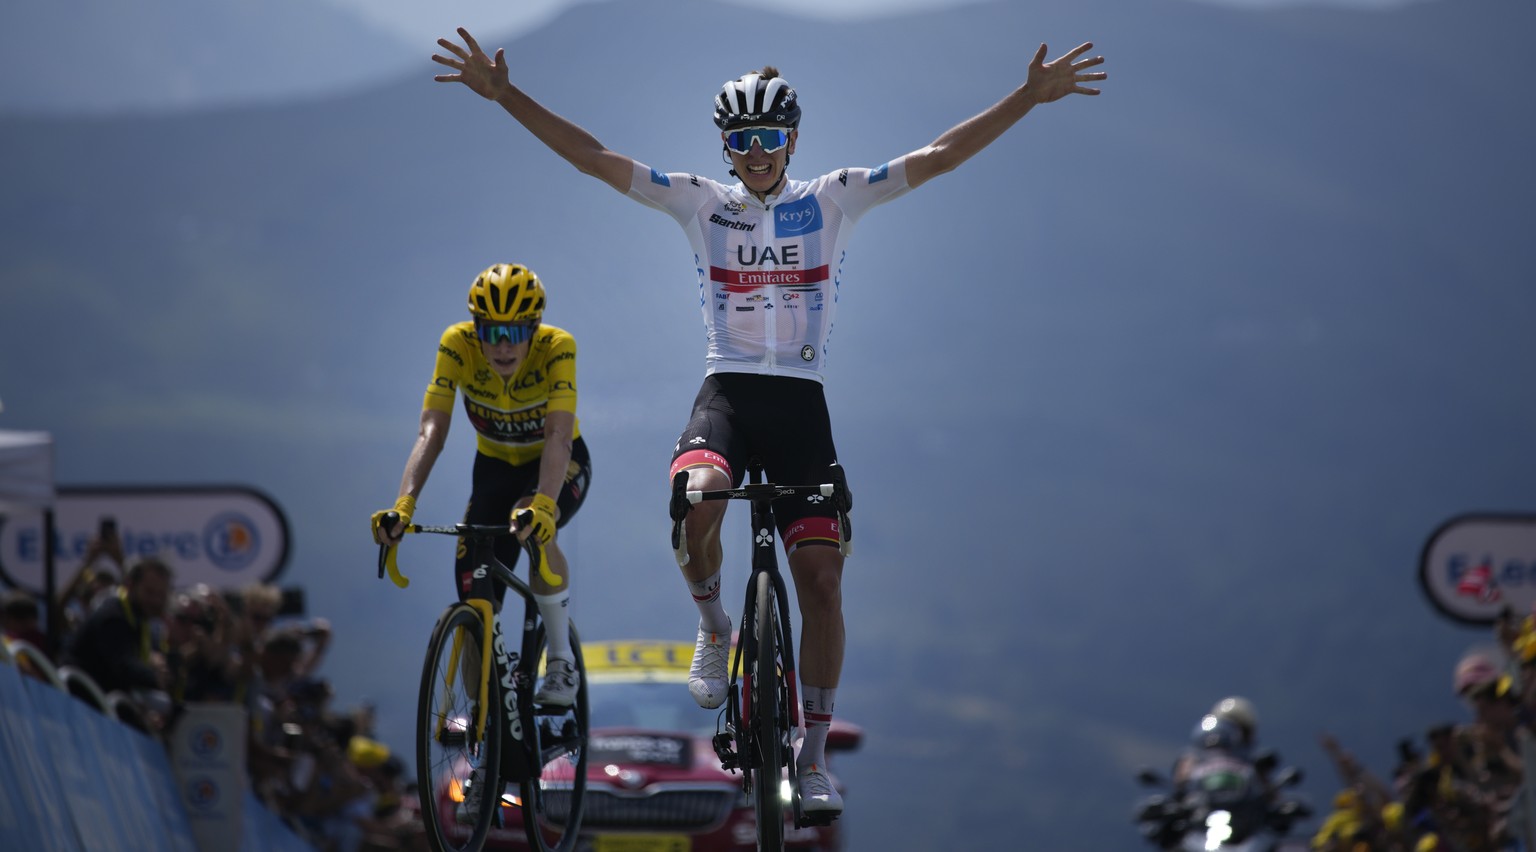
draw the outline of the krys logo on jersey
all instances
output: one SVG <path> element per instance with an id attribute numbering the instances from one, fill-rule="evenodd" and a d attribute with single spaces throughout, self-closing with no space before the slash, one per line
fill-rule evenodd
<path id="1" fill-rule="evenodd" d="M 201 582 L 222 590 L 259 582 L 273 582 L 285 568 L 289 547 L 288 524 L 280 508 L 267 495 L 243 486 L 150 487 L 59 487 L 54 508 L 53 565 L 56 585 L 62 586 L 77 575 L 92 541 L 106 520 L 115 526 L 126 560 L 155 556 L 171 564 L 177 587 Z M 45 586 L 44 522 L 40 510 L 0 515 L 0 582 L 41 592 Z"/>
<path id="2" fill-rule="evenodd" d="M 775 238 L 787 238 L 806 235 L 820 230 L 824 222 L 816 196 L 808 196 L 800 200 L 779 205 L 773 209 Z"/>
<path id="3" fill-rule="evenodd" d="M 1420 584 L 1433 605 L 1443 614 L 1455 621 L 1472 624 L 1493 624 L 1507 607 L 1518 619 L 1536 612 L 1536 514 L 1463 514 L 1444 523 L 1431 535 L 1422 552 L 1419 569 Z"/>

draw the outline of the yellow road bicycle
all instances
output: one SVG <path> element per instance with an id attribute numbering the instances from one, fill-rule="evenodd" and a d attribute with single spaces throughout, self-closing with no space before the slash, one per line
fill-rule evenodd
<path id="1" fill-rule="evenodd" d="M 417 715 L 417 778 L 424 824 L 434 852 L 479 852 L 492 832 L 514 831 L 519 823 L 532 848 L 544 852 L 573 852 L 579 839 L 587 780 L 588 706 L 586 673 L 575 624 L 570 627 L 570 641 L 580 685 L 571 707 L 547 707 L 534 704 L 536 684 L 545 660 L 545 631 L 532 590 L 493 554 L 495 541 L 512 534 L 506 526 L 457 524 L 446 526 L 408 525 L 405 533 L 456 535 L 474 565 L 471 587 L 464 600 L 446 607 L 432 631 L 422 672 Z M 520 642 L 513 650 L 506 647 L 494 604 L 499 587 L 510 588 L 524 603 Z M 403 589 L 409 582 L 396 565 L 396 547 L 380 545 L 379 572 Z M 532 570 L 548 571 L 534 535 L 523 544 Z M 385 523 L 391 527 L 400 519 L 391 512 Z"/>

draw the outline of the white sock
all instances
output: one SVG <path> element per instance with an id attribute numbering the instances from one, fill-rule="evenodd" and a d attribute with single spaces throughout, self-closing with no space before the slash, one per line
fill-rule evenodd
<path id="1" fill-rule="evenodd" d="M 570 644 L 568 607 L 569 590 L 550 595 L 534 595 L 540 615 L 545 627 L 547 644 L 546 653 L 549 658 L 560 658 L 570 662 L 573 658 Z"/>
<path id="2" fill-rule="evenodd" d="M 802 745 L 799 760 L 800 766 L 807 769 L 814 766 L 825 770 L 825 745 L 833 714 L 836 688 L 802 686 L 802 705 L 806 728 L 806 735 Z"/>
<path id="3" fill-rule="evenodd" d="M 730 620 L 721 602 L 720 590 L 722 573 L 718 571 L 703 581 L 688 581 L 687 584 L 701 615 L 700 629 L 712 633 L 725 633 L 730 631 Z"/>

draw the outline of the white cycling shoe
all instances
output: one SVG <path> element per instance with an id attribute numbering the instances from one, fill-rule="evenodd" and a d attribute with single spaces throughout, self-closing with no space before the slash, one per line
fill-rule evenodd
<path id="1" fill-rule="evenodd" d="M 802 810 L 808 815 L 832 818 L 839 816 L 845 807 L 843 801 L 823 767 L 813 764 L 807 769 L 801 769 L 799 777 L 799 786 Z"/>
<path id="2" fill-rule="evenodd" d="M 730 630 L 718 633 L 707 632 L 701 627 L 698 632 L 695 651 L 690 670 L 688 686 L 690 693 L 700 707 L 707 709 L 719 708 L 725 701 L 728 687 L 728 655 L 730 647 Z"/>
<path id="3" fill-rule="evenodd" d="M 580 676 L 571 663 L 561 658 L 552 658 L 547 662 L 545 678 L 534 699 L 536 704 L 546 706 L 569 707 L 574 703 L 580 682 Z"/>

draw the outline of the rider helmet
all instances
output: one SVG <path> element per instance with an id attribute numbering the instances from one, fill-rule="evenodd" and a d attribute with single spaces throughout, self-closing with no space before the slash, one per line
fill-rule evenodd
<path id="1" fill-rule="evenodd" d="M 1234 752 L 1242 742 L 1242 734 L 1237 725 L 1208 713 L 1197 722 L 1190 734 L 1190 745 L 1196 749 Z"/>
<path id="2" fill-rule="evenodd" d="M 1212 716 L 1236 726 L 1241 732 L 1244 741 L 1249 744 L 1254 740 L 1258 721 L 1256 711 L 1252 703 L 1243 697 L 1233 696 L 1221 699 L 1210 710 Z"/>
<path id="3" fill-rule="evenodd" d="M 714 122 L 721 131 L 753 125 L 765 125 L 797 128 L 802 116 L 796 93 L 771 65 L 758 72 L 751 72 L 735 80 L 727 81 L 714 99 Z"/>
<path id="4" fill-rule="evenodd" d="M 1489 654 L 1481 652 L 1472 652 L 1463 657 L 1458 663 L 1454 671 L 1453 684 L 1456 693 L 1463 697 L 1469 697 L 1489 689 L 1495 690 L 1493 694 L 1501 695 L 1509 690 L 1503 681 L 1503 674 L 1499 666 Z"/>
<path id="5" fill-rule="evenodd" d="M 514 264 L 496 264 L 483 271 L 474 280 L 469 290 L 468 305 L 470 313 L 478 320 L 497 323 L 538 323 L 541 319 L 546 300 L 545 290 L 538 277 L 526 267 Z"/>

